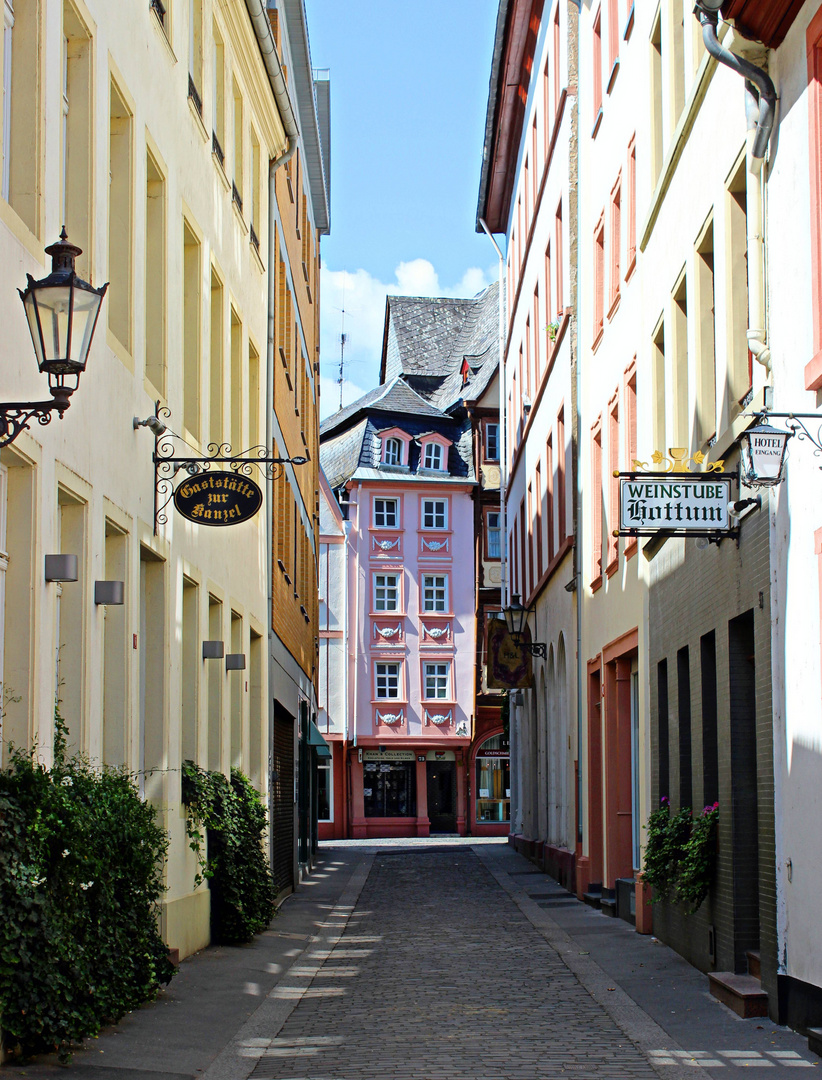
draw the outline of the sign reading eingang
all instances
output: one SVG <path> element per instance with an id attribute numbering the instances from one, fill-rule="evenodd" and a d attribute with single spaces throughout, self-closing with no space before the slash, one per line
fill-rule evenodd
<path id="1" fill-rule="evenodd" d="M 728 534 L 734 531 L 727 506 L 733 500 L 732 483 L 736 478 L 736 474 L 717 475 L 712 473 L 688 475 L 684 473 L 648 473 L 639 472 L 619 474 L 619 535 L 637 536 L 654 535 L 660 532 L 694 536 L 711 536 L 721 533 Z"/>

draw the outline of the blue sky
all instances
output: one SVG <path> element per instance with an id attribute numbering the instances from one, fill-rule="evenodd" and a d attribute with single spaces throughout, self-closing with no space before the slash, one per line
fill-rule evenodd
<path id="1" fill-rule="evenodd" d="M 385 298 L 387 293 L 472 296 L 497 277 L 497 258 L 488 238 L 474 231 L 497 0 L 306 0 L 313 67 L 330 69 L 332 124 L 331 171 L 331 235 L 322 239 L 321 325 L 322 415 L 327 416 L 339 406 L 337 375 L 342 306 L 346 311 L 346 378 L 344 404 L 377 384 Z"/>

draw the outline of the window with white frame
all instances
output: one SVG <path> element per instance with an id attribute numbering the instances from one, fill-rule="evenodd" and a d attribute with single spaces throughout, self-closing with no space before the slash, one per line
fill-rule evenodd
<path id="1" fill-rule="evenodd" d="M 383 463 L 392 466 L 399 466 L 402 464 L 403 452 L 403 445 L 400 439 L 392 437 L 384 440 L 383 449 Z"/>
<path id="2" fill-rule="evenodd" d="M 447 500 L 441 499 L 422 499 L 422 526 L 426 529 L 434 529 L 443 530 L 448 527 L 448 507 Z"/>
<path id="3" fill-rule="evenodd" d="M 423 612 L 444 612 L 448 610 L 447 575 L 423 575 Z"/>
<path id="4" fill-rule="evenodd" d="M 392 663 L 376 662 L 375 667 L 375 698 L 382 700 L 398 699 L 400 695 L 400 663 Z"/>
<path id="5" fill-rule="evenodd" d="M 488 461 L 499 461 L 499 424 L 488 422 L 485 428 L 485 456 Z"/>
<path id="6" fill-rule="evenodd" d="M 425 445 L 423 463 L 423 468 L 429 470 L 442 471 L 443 467 L 443 446 L 435 442 L 430 442 Z"/>
<path id="7" fill-rule="evenodd" d="M 423 666 L 423 673 L 424 693 L 426 699 L 449 699 L 450 662 L 425 662 Z"/>
<path id="8" fill-rule="evenodd" d="M 389 528 L 397 528 L 399 518 L 398 511 L 398 500 L 394 498 L 375 498 L 373 503 L 374 513 L 374 524 L 376 527 Z"/>
<path id="9" fill-rule="evenodd" d="M 490 559 L 499 559 L 501 556 L 501 549 L 500 538 L 501 536 L 500 523 L 501 512 L 493 511 L 489 511 L 486 516 L 487 557 Z"/>
<path id="10" fill-rule="evenodd" d="M 375 611 L 381 612 L 386 611 L 399 611 L 399 574 L 375 574 L 375 584 L 374 588 L 375 594 Z"/>

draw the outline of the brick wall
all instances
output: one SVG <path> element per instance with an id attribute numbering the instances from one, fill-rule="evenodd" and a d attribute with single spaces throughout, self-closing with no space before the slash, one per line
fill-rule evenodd
<path id="1" fill-rule="evenodd" d="M 745 949 L 759 947 L 762 955 L 762 981 L 776 1009 L 777 951 L 775 909 L 774 796 L 771 683 L 768 513 L 765 507 L 742 521 L 739 546 L 733 539 L 699 549 L 695 540 L 669 539 L 650 562 L 649 610 L 652 784 L 655 806 L 658 795 L 670 794 L 673 810 L 679 809 L 680 761 L 679 702 L 690 700 L 690 758 L 694 809 L 698 812 L 713 795 L 717 783 L 720 808 L 717 883 L 697 913 L 690 916 L 673 904 L 655 905 L 654 932 L 700 969 L 745 971 Z M 668 791 L 660 791 L 659 697 L 658 663 L 667 659 L 668 689 Z M 710 661 L 706 669 L 705 742 L 703 736 L 702 637 L 715 631 L 715 710 Z M 690 694 L 680 694 L 677 671 L 689 670 Z M 716 963 L 709 956 L 709 929 L 713 925 L 716 935 Z M 677 653 L 688 647 L 690 664 L 677 663 Z M 715 752 L 718 776 L 711 775 Z"/>

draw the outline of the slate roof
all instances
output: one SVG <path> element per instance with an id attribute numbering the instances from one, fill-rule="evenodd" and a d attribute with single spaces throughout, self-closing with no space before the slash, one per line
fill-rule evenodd
<path id="1" fill-rule="evenodd" d="M 320 461 L 332 488 L 337 488 L 355 475 L 407 480 L 419 476 L 420 448 L 415 440 L 411 444 L 408 469 L 389 469 L 380 463 L 380 432 L 396 425 L 415 439 L 434 430 L 451 441 L 444 480 L 474 480 L 471 428 L 462 401 L 479 397 L 498 368 L 498 283 L 494 283 L 475 298 L 455 300 L 444 298 L 388 297 L 380 385 L 320 424 Z M 466 362 L 471 373 L 464 383 L 462 371 Z M 426 479 L 436 479 L 436 474 L 425 472 Z"/>

